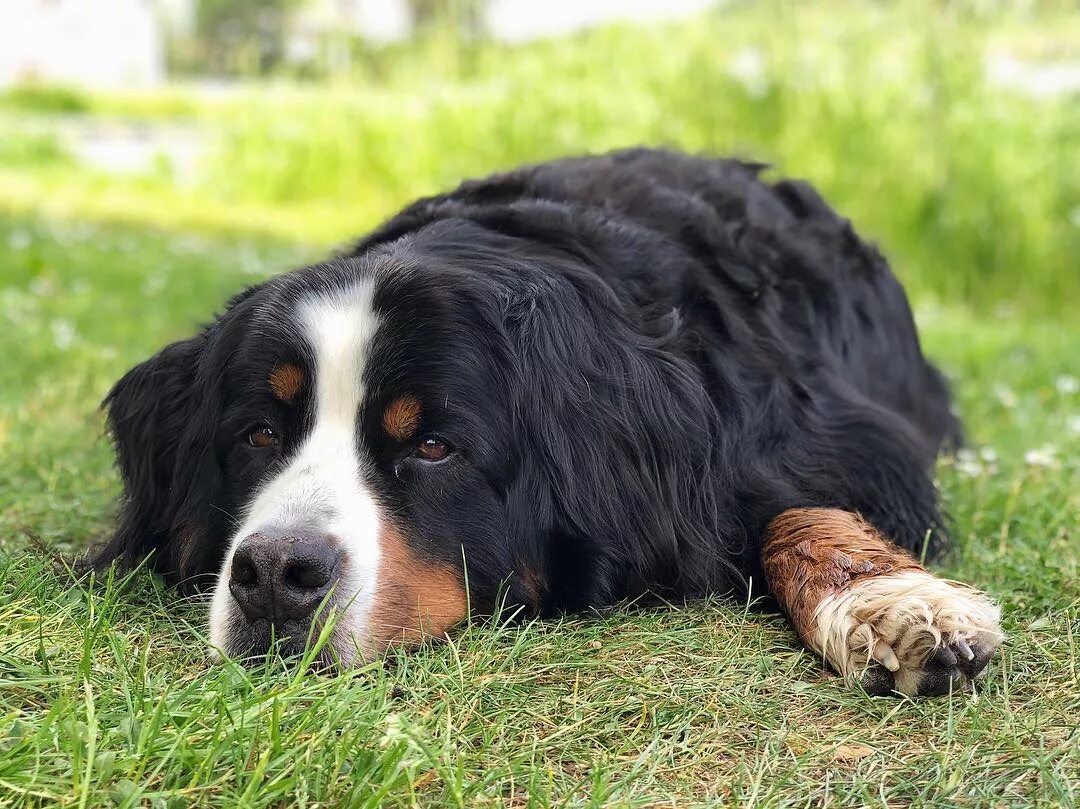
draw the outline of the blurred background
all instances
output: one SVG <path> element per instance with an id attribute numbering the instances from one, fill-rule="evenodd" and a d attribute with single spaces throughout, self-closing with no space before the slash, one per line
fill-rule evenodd
<path id="1" fill-rule="evenodd" d="M 917 296 L 1056 312 L 1075 307 L 1080 297 L 1080 17 L 1074 0 L 941 0 L 937 2 L 641 0 L 4 0 L 0 5 L 0 213 L 148 225 L 183 231 L 244 233 L 324 247 L 356 235 L 413 197 L 446 188 L 464 177 L 566 154 L 634 144 L 670 145 L 768 160 L 780 172 L 810 179 L 865 233 L 879 241 Z"/>

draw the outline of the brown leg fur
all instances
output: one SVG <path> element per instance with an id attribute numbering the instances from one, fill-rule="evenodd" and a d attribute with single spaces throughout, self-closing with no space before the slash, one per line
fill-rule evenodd
<path id="1" fill-rule="evenodd" d="M 984 673 L 988 660 L 1003 638 L 998 625 L 1001 611 L 983 595 L 970 587 L 936 578 L 907 553 L 885 539 L 857 514 L 835 509 L 793 509 L 780 514 L 769 524 L 761 553 L 767 584 L 805 644 L 847 678 L 861 681 L 871 693 L 901 692 L 910 696 L 939 694 L 968 685 L 970 680 Z"/>

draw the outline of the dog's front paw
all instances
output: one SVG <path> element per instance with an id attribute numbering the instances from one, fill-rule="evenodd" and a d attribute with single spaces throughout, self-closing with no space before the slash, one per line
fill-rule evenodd
<path id="1" fill-rule="evenodd" d="M 859 682 L 873 696 L 897 692 L 909 696 L 934 696 L 970 687 L 974 680 L 985 675 L 989 660 L 1002 641 L 999 607 L 978 591 L 964 585 L 940 579 L 924 571 L 908 571 L 872 577 L 853 583 L 847 590 L 821 601 L 815 616 L 818 646 L 832 665 L 847 678 Z"/>

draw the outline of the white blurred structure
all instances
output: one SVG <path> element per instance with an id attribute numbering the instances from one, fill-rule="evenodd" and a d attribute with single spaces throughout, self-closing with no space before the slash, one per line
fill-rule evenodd
<path id="1" fill-rule="evenodd" d="M 166 77 L 162 26 L 155 0 L 0 0 L 0 86 L 27 81 L 103 87 L 154 85 Z"/>
<path id="2" fill-rule="evenodd" d="M 186 34 L 193 31 L 197 0 L 0 0 L 0 87 L 26 81 L 100 87 L 151 86 L 165 81 L 165 41 L 168 33 Z M 483 17 L 487 31 L 495 38 L 514 42 L 559 34 L 615 20 L 643 21 L 684 16 L 716 4 L 718 0 L 489 0 Z M 302 62 L 338 35 L 357 36 L 381 42 L 407 40 L 413 30 L 409 0 L 305 0 L 294 15 L 287 38 L 289 57 Z"/>
<path id="3" fill-rule="evenodd" d="M 346 67 L 348 60 L 348 46 L 340 40 L 343 33 L 346 37 L 358 36 L 373 42 L 386 43 L 407 40 L 412 33 L 411 13 L 406 0 L 306 0 L 292 16 L 290 28 L 286 36 L 286 52 L 288 60 L 294 63 L 303 63 L 315 59 L 320 52 L 324 53 L 332 69 Z"/>
<path id="4" fill-rule="evenodd" d="M 293 17 L 293 37 L 323 36 L 329 33 L 343 33 L 360 36 L 378 42 L 392 42 L 407 39 L 412 33 L 411 13 L 406 0 L 305 0 Z"/>
<path id="5" fill-rule="evenodd" d="M 608 22 L 624 20 L 642 22 L 686 16 L 718 4 L 719 0 L 488 0 L 481 15 L 486 31 L 496 39 L 513 43 L 562 34 Z M 302 60 L 313 55 L 329 35 L 344 33 L 359 36 L 376 43 L 408 40 L 413 31 L 412 9 L 408 0 L 306 0 L 294 17 L 294 26 L 288 39 L 290 55 Z"/>
<path id="6" fill-rule="evenodd" d="M 488 31 L 496 38 L 506 41 L 517 42 L 543 37 L 559 35 L 609 22 L 622 21 L 645 22 L 684 17 L 718 5 L 718 0 L 489 0 L 486 18 Z"/>

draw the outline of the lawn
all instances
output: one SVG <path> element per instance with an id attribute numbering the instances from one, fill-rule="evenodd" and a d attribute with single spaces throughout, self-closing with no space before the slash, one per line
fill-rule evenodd
<path id="1" fill-rule="evenodd" d="M 67 149 L 63 128 L 71 121 L 33 95 L 0 101 L 0 806 L 697 806 L 1074 805 L 1080 797 L 1080 212 L 1076 167 L 1080 105 L 993 88 L 979 72 L 986 53 L 1005 46 L 1028 56 L 1080 43 L 1074 18 L 939 10 L 923 16 L 910 4 L 846 5 L 828 15 L 783 8 L 780 21 L 751 9 L 651 31 L 614 29 L 519 49 L 488 47 L 448 57 L 438 42 L 416 55 L 387 53 L 378 78 L 358 77 L 359 87 L 254 87 L 211 101 L 184 87 L 152 95 L 93 95 L 75 102 L 77 123 L 165 122 L 204 133 L 212 145 L 193 177 L 164 162 L 122 178 L 85 165 Z M 337 676 L 314 675 L 275 660 L 255 671 L 207 661 L 203 602 L 182 601 L 147 574 L 74 585 L 62 562 L 109 532 L 119 486 L 97 404 L 123 370 L 207 319 L 227 296 L 260 278 L 322 256 L 333 242 L 357 233 L 412 196 L 518 160 L 634 142 L 666 143 L 759 155 L 812 180 L 890 255 L 912 294 L 926 349 L 952 378 L 970 445 L 937 474 L 956 539 L 940 570 L 986 589 L 1003 603 L 1008 638 L 980 692 L 924 701 L 873 699 L 847 688 L 799 646 L 781 619 L 726 602 L 512 626 L 471 624 L 446 643 Z"/>

